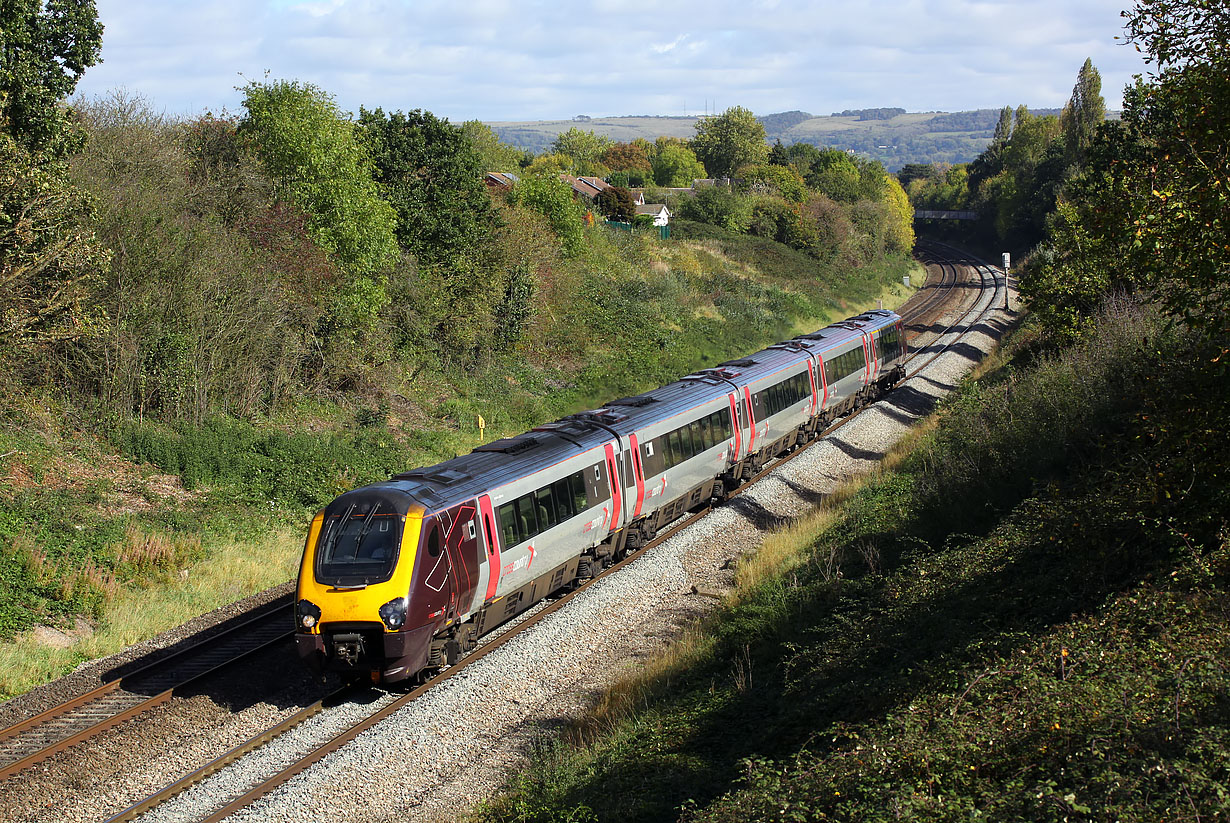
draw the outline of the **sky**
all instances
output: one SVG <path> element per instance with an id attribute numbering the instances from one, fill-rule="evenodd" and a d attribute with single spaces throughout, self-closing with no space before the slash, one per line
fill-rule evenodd
<path id="1" fill-rule="evenodd" d="M 1025 104 L 1033 108 L 1059 108 L 1069 99 L 1080 65 L 1090 57 L 1101 74 L 1108 109 L 1120 108 L 1124 86 L 1147 69 L 1137 51 L 1121 42 L 1123 0 L 934 0 L 872 0 L 868 3 L 796 0 L 683 0 L 647 3 L 630 0 L 513 0 L 96 0 L 104 31 L 102 63 L 87 70 L 76 91 L 81 97 L 105 96 L 119 90 L 173 116 L 243 111 L 241 85 L 266 78 L 309 82 L 330 93 L 344 111 L 425 109 L 453 122 L 569 119 L 577 115 L 695 115 L 740 105 L 760 115 L 797 110 L 823 115 L 851 108 L 900 107 L 912 112 L 967 110 Z"/>

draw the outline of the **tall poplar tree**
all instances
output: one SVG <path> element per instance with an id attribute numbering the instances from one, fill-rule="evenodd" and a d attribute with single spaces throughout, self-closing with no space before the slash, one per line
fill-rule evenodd
<path id="1" fill-rule="evenodd" d="M 1064 139 L 1065 159 L 1070 166 L 1083 164 L 1088 146 L 1097 127 L 1105 118 L 1105 102 L 1102 96 L 1100 75 L 1090 59 L 1086 59 L 1078 73 L 1078 77 L 1069 101 L 1062 111 L 1060 119 Z"/>

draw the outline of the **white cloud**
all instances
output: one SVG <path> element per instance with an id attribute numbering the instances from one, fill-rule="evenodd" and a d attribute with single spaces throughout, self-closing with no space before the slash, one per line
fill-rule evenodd
<path id="1" fill-rule="evenodd" d="M 504 120 L 570 117 L 575 114 L 676 114 L 716 101 L 718 106 L 742 105 L 760 113 L 798 108 L 823 114 L 844 108 L 897 105 L 913 110 L 953 110 L 1023 103 L 1039 108 L 1062 105 L 1086 56 L 1102 71 L 1109 106 L 1118 107 L 1121 88 L 1144 67 L 1136 53 L 1115 44 L 1121 0 L 1046 0 L 1029 4 L 997 0 L 883 0 L 870 8 L 849 3 L 764 0 L 689 0 L 646 8 L 618 0 L 586 0 L 563 5 L 534 0 L 274 0 L 261 7 L 242 0 L 198 0 L 191 4 L 169 4 L 159 0 L 98 0 L 104 34 L 104 63 L 88 70 L 78 91 L 91 96 L 119 86 L 140 92 L 173 114 L 238 107 L 241 96 L 233 87 L 265 75 L 313 82 L 335 95 L 342 107 L 425 108 L 456 121 L 473 118 Z"/>

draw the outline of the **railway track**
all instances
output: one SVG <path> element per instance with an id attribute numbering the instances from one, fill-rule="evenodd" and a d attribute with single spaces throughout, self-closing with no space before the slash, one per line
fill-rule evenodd
<path id="1" fill-rule="evenodd" d="M 214 810 L 197 819 L 205 823 L 223 820 L 251 804 L 342 747 L 474 663 L 529 630 L 609 574 L 614 573 L 697 522 L 713 509 L 710 505 L 678 521 L 645 546 L 628 554 L 625 558 L 567 594 L 532 611 L 518 623 L 489 638 L 471 654 L 407 692 L 384 702 L 369 714 L 297 756 L 293 761 L 255 783 L 234 789 L 230 799 L 216 800 Z M 941 330 L 934 328 L 939 306 L 946 305 L 956 291 L 971 287 L 961 281 L 961 263 L 936 259 L 940 275 L 935 283 L 928 283 L 926 294 L 902 313 L 906 323 L 928 327 L 916 332 L 915 341 L 925 333 L 933 336 L 925 348 L 916 350 L 909 362 L 926 360 L 912 371 L 913 375 L 943 353 L 970 325 L 970 317 L 986 311 L 994 301 L 998 286 L 985 267 L 974 267 L 978 297 L 965 306 L 957 319 Z M 135 819 L 256 750 L 346 698 L 348 688 L 343 688 L 258 734 L 209 763 L 108 819 L 105 823 L 118 823 Z M 732 494 L 738 495 L 806 450 L 806 445 L 770 463 Z M 855 417 L 857 413 L 834 423 L 819 438 L 832 434 Z"/>
<path id="2" fill-rule="evenodd" d="M 0 731 L 0 779 L 5 778 L 168 701 L 176 691 L 201 678 L 293 635 L 293 613 L 288 597 L 235 622 L 224 630 L 192 643 L 157 661 L 105 683 L 86 693 Z"/>

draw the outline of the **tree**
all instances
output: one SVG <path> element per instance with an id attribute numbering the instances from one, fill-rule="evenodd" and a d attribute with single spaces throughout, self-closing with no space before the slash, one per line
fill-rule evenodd
<path id="1" fill-rule="evenodd" d="M 378 108 L 372 112 L 362 108 L 358 123 L 366 138 L 375 166 L 375 179 L 382 187 L 382 194 L 397 212 L 397 235 L 400 245 L 424 264 L 445 263 L 478 254 L 489 244 L 497 219 L 482 180 L 484 172 L 478 156 L 461 130 L 423 110 L 386 114 Z"/>
<path id="2" fill-rule="evenodd" d="M 514 171 L 522 166 L 522 161 L 526 159 L 526 152 L 501 142 L 495 132 L 490 127 L 478 120 L 463 122 L 459 129 L 470 143 L 478 157 L 482 173 L 497 171 L 502 172 Z"/>
<path id="3" fill-rule="evenodd" d="M 652 166 L 646 149 L 648 145 L 647 141 L 642 140 L 636 143 L 614 143 L 605 150 L 600 157 L 601 162 L 614 171 L 639 171 L 647 173 L 652 172 Z"/>
<path id="4" fill-rule="evenodd" d="M 760 193 L 775 193 L 792 203 L 798 204 L 805 201 L 808 194 L 805 182 L 794 169 L 788 166 L 766 163 L 745 168 L 741 174 L 744 180 L 749 184 L 752 191 Z"/>
<path id="5" fill-rule="evenodd" d="M 509 203 L 524 207 L 544 215 L 559 240 L 561 248 L 566 254 L 574 254 L 580 251 L 584 240 L 584 229 L 580 206 L 573 200 L 571 188 L 557 177 L 549 176 L 525 177 L 509 191 Z"/>
<path id="6" fill-rule="evenodd" d="M 397 261 L 399 254 L 396 239 L 397 220 L 395 211 L 382 197 L 372 176 L 373 168 L 370 156 L 359 139 L 354 125 L 343 115 L 330 95 L 312 84 L 293 81 L 253 82 L 244 87 L 246 116 L 240 121 L 239 132 L 248 138 L 265 167 L 278 184 L 280 192 L 309 216 L 309 231 L 317 244 L 336 257 L 341 267 L 353 275 L 368 276 L 384 271 Z"/>
<path id="7" fill-rule="evenodd" d="M 616 186 L 601 190 L 595 199 L 595 204 L 599 212 L 611 220 L 621 222 L 631 222 L 636 214 L 636 206 L 634 198 L 628 189 Z"/>
<path id="8" fill-rule="evenodd" d="M 560 154 L 549 153 L 535 156 L 524 170 L 523 177 L 557 177 L 562 173 L 567 173 L 573 164 L 570 157 Z"/>
<path id="9" fill-rule="evenodd" d="M 1102 123 L 1089 145 L 1086 169 L 1065 191 L 1065 201 L 1050 224 L 1051 239 L 1022 279 L 1022 289 L 1033 308 L 1058 332 L 1070 334 L 1082 329 L 1102 295 L 1113 287 L 1145 286 L 1167 311 L 1213 338 L 1230 333 L 1230 316 L 1225 309 L 1230 296 L 1230 248 L 1225 244 L 1230 215 L 1230 148 L 1224 138 L 1225 124 L 1230 121 L 1230 15 L 1223 4 L 1196 0 L 1140 0 L 1126 13 L 1128 38 L 1158 69 L 1126 90 L 1121 121 Z"/>
<path id="10" fill-rule="evenodd" d="M 907 254 L 913 249 L 915 238 L 913 225 L 914 217 L 914 210 L 902 186 L 895 178 L 890 177 L 886 179 L 886 195 L 885 199 L 888 209 L 888 222 L 885 240 L 887 249 L 891 252 Z"/>
<path id="11" fill-rule="evenodd" d="M 716 177 L 730 177 L 742 166 L 767 162 L 768 156 L 765 129 L 750 110 L 736 106 L 715 117 L 700 120 L 695 126 L 697 134 L 691 143 L 696 156 L 709 172 Z"/>
<path id="12" fill-rule="evenodd" d="M 652 163 L 654 181 L 658 186 L 679 188 L 690 187 L 695 179 L 705 179 L 706 169 L 689 148 L 678 143 L 667 143 L 659 149 Z"/>
<path id="13" fill-rule="evenodd" d="M 1105 119 L 1105 102 L 1101 94 L 1101 77 L 1091 60 L 1087 58 L 1080 70 L 1070 99 L 1059 117 L 1065 144 L 1065 158 L 1069 165 L 1078 165 L 1084 162 L 1086 149 L 1096 129 Z"/>
<path id="14" fill-rule="evenodd" d="M 827 149 L 820 152 L 807 181 L 812 188 L 839 202 L 853 202 L 859 198 L 861 175 L 858 165 L 846 152 L 835 149 Z"/>
<path id="15" fill-rule="evenodd" d="M 99 61 L 103 30 L 93 0 L 7 0 L 0 4 L 0 118 L 9 132 L 26 149 L 37 152 L 51 149 L 56 154 L 64 154 L 66 132 L 64 114 L 58 103 L 72 94 L 84 70 Z"/>
<path id="16" fill-rule="evenodd" d="M 93 290 L 111 257 L 85 225 L 92 211 L 87 197 L 69 183 L 61 165 L 41 160 L 0 127 L 0 295 L 0 347 L 31 345 L 73 339 L 89 333 L 102 316 L 93 300 Z"/>
<path id="17" fill-rule="evenodd" d="M 753 216 L 752 197 L 732 191 L 728 186 L 708 186 L 703 188 L 694 196 L 684 199 L 682 206 L 683 217 L 717 226 L 732 232 L 743 233 L 748 230 Z"/>
<path id="18" fill-rule="evenodd" d="M 605 176 L 610 171 L 601 162 L 600 157 L 612 143 L 611 138 L 573 127 L 557 136 L 551 147 L 552 153 L 565 155 L 572 160 L 571 174 L 588 175 Z"/>

